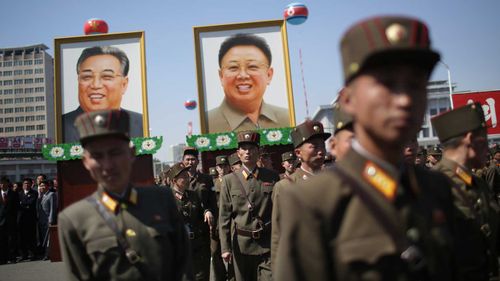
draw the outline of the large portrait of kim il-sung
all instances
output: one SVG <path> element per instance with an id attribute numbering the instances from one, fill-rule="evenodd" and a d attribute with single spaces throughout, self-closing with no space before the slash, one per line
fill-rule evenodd
<path id="1" fill-rule="evenodd" d="M 74 123 L 79 114 L 100 110 L 113 109 L 121 110 L 128 113 L 130 117 L 130 137 L 142 137 L 149 136 L 145 67 L 144 32 L 117 33 L 59 38 L 55 38 L 55 112 L 57 143 L 64 143 L 76 142 L 80 139 Z"/>
<path id="2" fill-rule="evenodd" d="M 295 118 L 286 30 L 286 23 L 282 20 L 254 22 L 194 27 L 195 47 L 199 103 L 200 124 L 202 133 L 219 133 L 223 132 L 287 127 L 295 126 Z"/>

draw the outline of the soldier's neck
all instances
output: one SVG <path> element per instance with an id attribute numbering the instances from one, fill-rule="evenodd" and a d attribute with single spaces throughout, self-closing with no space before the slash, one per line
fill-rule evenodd
<path id="1" fill-rule="evenodd" d="M 257 163 L 247 163 L 242 165 L 246 168 L 244 169 L 246 169 L 251 172 L 253 172 L 257 165 L 255 164 Z"/>
<path id="2" fill-rule="evenodd" d="M 403 145 L 396 145 L 392 146 L 388 145 L 384 145 L 384 143 L 379 143 L 370 139 L 361 139 L 357 138 L 356 140 L 359 146 L 367 152 L 372 156 L 389 164 L 396 168 L 398 168 L 403 161 Z"/>
<path id="3" fill-rule="evenodd" d="M 306 162 L 301 162 L 301 169 L 312 174 L 319 172 L 321 170 L 321 166 L 317 167 Z"/>
<path id="4" fill-rule="evenodd" d="M 467 160 L 467 148 L 463 146 L 460 146 L 456 148 L 446 148 L 443 152 L 443 158 L 445 158 L 453 161 L 464 167 L 471 168 Z"/>

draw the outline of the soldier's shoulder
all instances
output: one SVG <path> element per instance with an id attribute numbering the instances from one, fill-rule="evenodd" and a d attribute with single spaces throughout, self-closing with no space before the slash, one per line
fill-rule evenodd
<path id="1" fill-rule="evenodd" d="M 66 217 L 72 221 L 76 221 L 80 223 L 89 218 L 89 214 L 93 213 L 95 208 L 93 206 L 87 199 L 89 197 L 85 197 L 85 198 L 78 201 L 72 204 L 65 208 L 59 213 L 59 217 Z"/>

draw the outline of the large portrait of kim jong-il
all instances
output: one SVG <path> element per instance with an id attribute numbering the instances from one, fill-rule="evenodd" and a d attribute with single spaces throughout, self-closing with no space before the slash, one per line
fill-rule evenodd
<path id="1" fill-rule="evenodd" d="M 199 32 L 200 49 L 203 54 L 198 69 L 203 69 L 201 85 L 200 102 L 200 114 L 203 133 L 216 133 L 234 131 L 289 127 L 295 125 L 292 94 L 289 88 L 287 51 L 283 43 L 283 30 L 280 25 L 255 28 L 246 28 L 245 24 L 240 24 L 235 29 L 216 32 L 210 34 Z M 207 60 L 208 56 L 215 56 L 215 61 Z M 214 48 L 214 44 L 219 48 Z"/>

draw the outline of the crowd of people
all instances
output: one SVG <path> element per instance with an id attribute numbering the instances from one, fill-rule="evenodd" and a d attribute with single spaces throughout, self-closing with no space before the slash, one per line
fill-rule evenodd
<path id="1" fill-rule="evenodd" d="M 49 226 L 56 225 L 58 208 L 57 189 L 57 179 L 48 180 L 45 174 L 41 174 L 36 177 L 35 181 L 31 178 L 24 178 L 22 182 L 17 182 L 11 183 L 7 176 L 0 179 L 1 198 L 0 211 L 0 264 L 15 263 L 23 261 L 44 260 L 48 260 L 49 234 Z"/>

